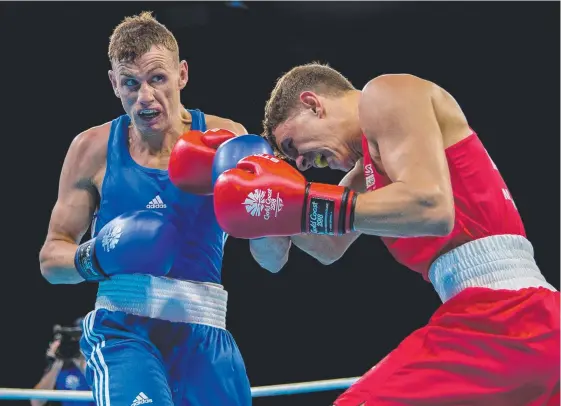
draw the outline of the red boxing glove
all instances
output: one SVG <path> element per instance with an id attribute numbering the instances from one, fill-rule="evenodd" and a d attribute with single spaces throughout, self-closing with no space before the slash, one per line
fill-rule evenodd
<path id="1" fill-rule="evenodd" d="M 214 206 L 217 220 L 222 229 L 233 237 L 250 239 L 271 236 L 287 236 L 305 233 L 333 235 L 341 235 L 351 231 L 354 218 L 354 210 L 357 194 L 347 187 L 307 182 L 301 173 L 285 162 L 267 154 L 251 155 L 239 161 L 236 168 L 225 171 L 216 181 L 214 189 Z"/>
<path id="2" fill-rule="evenodd" d="M 204 195 L 208 195 L 212 194 L 212 169 L 213 161 L 217 148 L 226 141 L 236 136 L 233 132 L 223 129 L 212 129 L 204 132 L 193 130 L 185 133 L 178 139 L 171 152 L 168 168 L 168 175 L 171 182 L 176 186 L 183 191 L 195 194 Z"/>

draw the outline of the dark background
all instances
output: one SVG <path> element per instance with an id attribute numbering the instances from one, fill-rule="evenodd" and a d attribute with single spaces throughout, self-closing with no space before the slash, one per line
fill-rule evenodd
<path id="1" fill-rule="evenodd" d="M 259 133 L 264 104 L 276 78 L 294 65 L 319 60 L 343 72 L 359 89 L 370 79 L 382 73 L 411 73 L 433 81 L 453 93 L 506 180 L 523 218 L 539 265 L 549 281 L 559 289 L 559 109 L 559 2 L 305 3 L 248 2 L 241 9 L 222 3 L 109 2 L 71 3 L 22 2 L 0 4 L 2 125 L 3 239 L 2 293 L 0 387 L 33 387 L 44 369 L 44 355 L 55 323 L 68 324 L 93 308 L 96 285 L 51 286 L 40 276 L 38 257 L 57 192 L 58 176 L 70 141 L 79 132 L 122 115 L 121 103 L 113 95 L 108 78 L 107 45 L 112 29 L 125 16 L 149 9 L 177 35 L 181 56 L 189 62 L 190 81 L 182 96 L 186 106 L 238 120 L 251 132 Z M 225 249 L 224 284 L 229 293 L 228 325 L 244 355 L 252 386 L 355 376 L 361 375 L 389 352 L 412 331 L 424 324 L 440 303 L 431 286 L 418 275 L 396 264 L 376 237 L 361 237 L 335 265 L 324 267 L 294 247 L 288 265 L 277 275 L 260 269 L 249 255 L 247 241 L 230 238 Z M 255 405 L 329 404 L 340 391 L 295 396 L 255 399 Z M 311 180 L 335 183 L 343 176 L 342 172 L 316 171 L 306 174 Z"/>

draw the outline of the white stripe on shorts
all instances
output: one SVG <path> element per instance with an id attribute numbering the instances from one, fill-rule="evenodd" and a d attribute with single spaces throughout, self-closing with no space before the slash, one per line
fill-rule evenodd
<path id="1" fill-rule="evenodd" d="M 90 357 L 87 363 L 94 372 L 94 379 L 95 391 L 94 395 L 99 406 L 110 406 L 109 385 L 109 374 L 107 365 L 105 361 L 101 350 L 105 345 L 105 339 L 102 334 L 94 332 L 93 328 L 96 314 L 96 309 L 87 315 L 83 323 L 83 333 L 87 343 L 89 344 L 92 349 Z"/>

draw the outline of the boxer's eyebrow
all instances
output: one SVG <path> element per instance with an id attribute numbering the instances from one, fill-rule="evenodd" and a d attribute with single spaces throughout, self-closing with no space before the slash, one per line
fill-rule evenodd
<path id="1" fill-rule="evenodd" d="M 148 70 L 147 74 L 151 74 L 154 71 L 158 69 L 166 70 L 166 68 L 164 64 L 158 63 L 156 64 L 154 64 L 154 66 Z M 135 75 L 129 71 L 125 69 L 124 69 L 119 72 L 119 74 L 122 76 L 130 77 L 134 77 Z"/>
<path id="2" fill-rule="evenodd" d="M 165 65 L 165 64 L 160 63 L 156 63 L 149 69 L 148 73 L 149 73 L 155 70 L 160 69 L 166 70 L 167 69 Z"/>

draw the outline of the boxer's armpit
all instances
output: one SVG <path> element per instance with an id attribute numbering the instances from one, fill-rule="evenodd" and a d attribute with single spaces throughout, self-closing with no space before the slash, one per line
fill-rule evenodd
<path id="1" fill-rule="evenodd" d="M 263 268 L 274 273 L 279 272 L 284 266 L 288 260 L 289 252 L 291 245 L 291 241 L 289 237 L 267 237 L 250 240 L 250 251 L 258 264 Z"/>

